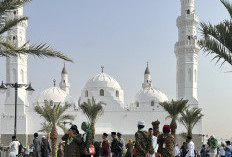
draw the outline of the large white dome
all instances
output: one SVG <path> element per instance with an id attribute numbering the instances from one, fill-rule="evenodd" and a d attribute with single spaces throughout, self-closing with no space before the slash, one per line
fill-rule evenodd
<path id="1" fill-rule="evenodd" d="M 96 75 L 90 79 L 89 79 L 87 83 L 86 83 L 84 88 L 97 88 L 95 87 L 99 88 L 98 87 L 104 88 L 102 87 L 109 87 L 117 89 L 121 89 L 120 85 L 119 84 L 114 78 L 107 74 L 102 72 L 102 73 Z"/>
<path id="2" fill-rule="evenodd" d="M 82 90 L 80 100 L 80 102 L 85 102 L 93 97 L 95 98 L 97 102 L 100 101 L 104 102 L 106 104 L 106 108 L 108 109 L 119 108 L 123 108 L 124 106 L 124 92 L 119 84 L 114 78 L 107 74 L 103 72 L 100 72 L 102 73 L 96 75 L 87 81 L 87 82 Z"/>
<path id="3" fill-rule="evenodd" d="M 40 103 L 44 103 L 44 100 L 56 102 L 54 103 L 65 103 L 66 101 L 70 102 L 71 100 L 71 99 L 64 90 L 63 90 L 58 87 L 51 87 L 47 89 L 40 93 L 40 94 L 37 99 L 37 102 Z"/>
<path id="4" fill-rule="evenodd" d="M 167 101 L 168 101 L 168 99 L 166 95 L 157 89 L 156 89 L 152 87 L 148 87 L 148 88 L 143 89 L 139 91 L 136 95 L 134 102 L 136 103 L 137 102 L 140 104 L 146 103 L 150 104 L 153 100 L 156 103 Z"/>

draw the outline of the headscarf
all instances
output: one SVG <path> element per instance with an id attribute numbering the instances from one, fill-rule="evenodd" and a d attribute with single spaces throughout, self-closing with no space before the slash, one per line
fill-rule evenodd
<path id="1" fill-rule="evenodd" d="M 89 122 L 82 122 L 85 123 L 86 127 L 86 130 L 82 130 L 86 132 L 84 133 L 87 133 L 91 131 L 91 128 L 89 127 L 91 127 Z"/>

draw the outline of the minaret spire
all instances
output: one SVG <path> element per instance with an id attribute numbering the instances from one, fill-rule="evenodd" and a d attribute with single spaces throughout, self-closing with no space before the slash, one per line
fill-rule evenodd
<path id="1" fill-rule="evenodd" d="M 177 60 L 177 64 L 176 81 L 177 85 L 176 86 L 177 95 L 177 99 L 182 99 L 180 98 L 188 99 L 190 104 L 194 105 L 198 105 L 197 90 L 197 73 L 198 63 L 197 59 L 198 57 L 198 53 L 200 49 L 197 42 L 196 33 L 198 21 L 198 17 L 195 13 L 194 8 L 194 0 L 180 0 L 181 2 L 181 17 L 180 15 L 177 19 L 178 35 L 178 40 L 175 45 L 175 52 Z"/>
<path id="2" fill-rule="evenodd" d="M 148 87 L 152 87 L 152 83 L 151 76 L 149 68 L 149 65 L 147 61 L 147 66 L 144 73 L 144 83 L 142 85 L 143 89 L 147 88 Z"/>
<path id="3" fill-rule="evenodd" d="M 68 73 L 66 69 L 66 65 L 64 61 L 64 66 L 61 73 L 61 77 L 60 88 L 66 92 L 68 94 L 69 94 L 70 84 L 68 80 Z"/>

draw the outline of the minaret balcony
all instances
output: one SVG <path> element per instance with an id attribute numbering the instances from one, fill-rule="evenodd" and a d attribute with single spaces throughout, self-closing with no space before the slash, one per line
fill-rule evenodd
<path id="1" fill-rule="evenodd" d="M 192 39 L 188 40 L 187 38 L 187 40 L 176 42 L 175 46 L 175 50 L 186 48 L 188 49 L 189 48 L 195 49 L 199 50 L 200 48 L 196 39 Z"/>
<path id="2" fill-rule="evenodd" d="M 197 15 L 193 14 L 184 14 L 186 15 L 179 16 L 176 21 L 177 25 L 177 27 L 185 26 L 186 25 L 197 25 L 199 21 L 199 19 Z"/>

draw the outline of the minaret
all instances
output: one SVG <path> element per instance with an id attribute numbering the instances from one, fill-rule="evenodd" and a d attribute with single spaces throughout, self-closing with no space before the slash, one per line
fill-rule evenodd
<path id="1" fill-rule="evenodd" d="M 5 127 L 1 127 L 1 134 L 2 144 L 5 144 L 9 142 L 9 137 L 13 134 L 14 130 L 15 104 L 15 89 L 8 87 L 5 101 L 4 110 L 1 116 L 1 125 Z M 22 55 L 15 57 L 6 57 L 6 83 L 11 83 L 28 84 L 27 79 L 27 55 Z M 26 145 L 27 142 L 27 115 L 25 111 L 25 107 L 29 105 L 26 91 L 24 87 L 18 88 L 17 107 L 17 136 L 20 136 L 21 142 Z M 26 42 L 26 35 L 27 21 L 21 21 L 20 23 L 10 29 L 7 33 L 7 39 L 18 48 L 22 47 Z M 7 11 L 6 16 L 7 19 L 13 19 L 18 17 L 23 16 L 23 8 L 22 6 L 14 10 Z"/>
<path id="2" fill-rule="evenodd" d="M 197 86 L 197 75 L 198 57 L 198 53 L 200 49 L 197 43 L 196 31 L 198 22 L 198 16 L 196 16 L 194 9 L 194 0 L 180 0 L 181 2 L 181 17 L 180 15 L 177 19 L 178 35 L 178 40 L 176 44 L 175 45 L 175 52 L 177 59 L 177 66 L 176 81 L 177 99 L 182 99 L 180 98 L 188 99 L 189 103 L 187 104 L 196 106 L 198 105 Z"/>
<path id="3" fill-rule="evenodd" d="M 64 65 L 63 69 L 61 73 L 61 77 L 60 88 L 63 90 L 68 94 L 69 94 L 70 86 L 70 84 L 68 80 L 68 73 L 65 66 L 65 62 Z"/>
<path id="4" fill-rule="evenodd" d="M 26 55 L 21 55 L 18 57 L 7 57 L 6 60 L 6 83 L 12 83 L 27 84 L 27 60 L 28 56 Z M 10 42 L 14 44 L 18 48 L 22 46 L 26 43 L 26 33 L 27 25 L 28 27 L 27 21 L 22 21 L 17 25 L 9 30 L 7 34 L 7 37 Z M 18 108 L 19 108 L 20 104 L 23 108 L 25 106 L 23 105 L 28 105 L 27 94 L 25 88 L 19 88 L 18 91 Z M 12 88 L 8 88 L 6 95 L 5 105 L 7 106 L 7 105 L 13 106 L 15 101 L 15 90 Z M 13 19 L 18 17 L 23 16 L 23 7 L 19 7 L 18 9 L 12 10 L 7 12 L 7 19 Z M 17 114 L 24 114 L 24 109 L 19 109 Z M 10 109 L 7 107 L 5 108 L 9 113 Z M 11 109 L 12 113 L 15 111 Z"/>
<path id="5" fill-rule="evenodd" d="M 148 66 L 148 62 L 147 61 L 147 66 L 145 71 L 144 74 L 144 83 L 142 85 L 143 90 L 144 89 L 148 87 L 152 87 L 152 81 L 150 71 Z"/>

